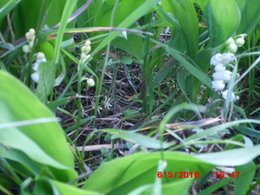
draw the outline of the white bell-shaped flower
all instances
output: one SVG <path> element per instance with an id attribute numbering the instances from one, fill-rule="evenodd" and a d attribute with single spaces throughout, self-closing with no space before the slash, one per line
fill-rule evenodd
<path id="1" fill-rule="evenodd" d="M 222 72 L 222 74 L 223 72 L 222 77 L 224 81 L 229 81 L 231 78 L 232 72 L 228 70 L 226 70 Z"/>
<path id="2" fill-rule="evenodd" d="M 87 84 L 90 88 L 91 87 L 95 86 L 95 82 L 92 78 L 88 78 L 87 80 Z"/>
<path id="3" fill-rule="evenodd" d="M 30 45 L 24 45 L 22 49 L 24 53 L 29 53 L 31 50 L 32 49 L 28 46 Z"/>
<path id="4" fill-rule="evenodd" d="M 233 43 L 229 45 L 229 51 L 233 53 L 236 53 L 238 49 L 237 45 L 234 43 Z"/>
<path id="5" fill-rule="evenodd" d="M 225 67 L 222 63 L 220 63 L 216 65 L 214 69 L 215 69 L 216 72 L 221 72 L 226 70 Z"/>
<path id="6" fill-rule="evenodd" d="M 224 64 L 228 64 L 235 60 L 236 58 L 234 54 L 229 52 L 228 53 L 224 53 L 222 57 L 222 63 Z"/>
<path id="7" fill-rule="evenodd" d="M 222 62 L 222 56 L 223 58 L 222 54 L 218 53 L 217 54 L 211 57 L 210 64 L 214 66 L 215 66 L 220 63 Z"/>
<path id="8" fill-rule="evenodd" d="M 227 45 L 234 44 L 235 42 L 235 41 L 231 36 L 226 42 Z"/>
<path id="9" fill-rule="evenodd" d="M 39 73 L 37 72 L 35 72 L 31 74 L 31 78 L 34 82 L 38 83 L 39 81 Z"/>
<path id="10" fill-rule="evenodd" d="M 224 89 L 225 87 L 224 81 L 222 80 L 216 80 L 212 81 L 212 88 L 216 90 L 216 91 L 220 91 Z"/>
<path id="11" fill-rule="evenodd" d="M 227 98 L 228 90 L 226 90 L 222 92 L 222 96 L 226 101 Z M 230 101 L 232 101 L 236 100 L 236 97 L 234 93 L 232 92 L 231 94 Z"/>
<path id="12" fill-rule="evenodd" d="M 243 37 L 238 37 L 240 38 L 236 39 L 236 43 L 238 47 L 242 47 L 245 43 L 245 41 Z"/>

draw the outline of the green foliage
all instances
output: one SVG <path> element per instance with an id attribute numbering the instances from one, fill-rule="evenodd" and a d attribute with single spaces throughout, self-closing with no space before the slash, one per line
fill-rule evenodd
<path id="1" fill-rule="evenodd" d="M 182 0 L 175 1 L 173 0 L 168 0 L 169 3 L 177 20 L 179 27 L 180 32 L 186 42 L 187 52 L 188 55 L 193 58 L 197 55 L 198 47 L 198 37 L 199 29 L 198 20 L 195 9 L 193 6 L 192 2 L 189 0 L 180 1 Z"/>
<path id="2" fill-rule="evenodd" d="M 68 181 L 76 177 L 72 155 L 72 154 L 66 142 L 64 135 L 60 126 L 54 118 L 53 114 L 43 105 L 39 102 L 35 96 L 16 79 L 4 72 L 0 72 L 0 78 L 1 84 L 0 88 L 1 122 L 0 141 L 2 145 L 1 148 L 1 156 L 8 157 L 8 159 L 14 160 L 18 162 L 23 166 L 33 169 L 33 173 L 41 174 L 45 174 L 61 181 Z M 8 153 L 8 148 L 11 148 L 12 153 Z"/>
<path id="3" fill-rule="evenodd" d="M 251 1 L 240 0 L 236 0 L 238 1 L 238 5 L 240 5 L 241 16 L 241 20 L 240 25 L 238 28 L 237 33 L 241 34 L 242 33 L 249 33 L 254 29 L 258 22 L 260 18 L 260 12 L 259 14 L 260 5 L 259 1 L 255 0 Z"/>
<path id="4" fill-rule="evenodd" d="M 260 5 L 259 0 L 140 0 L 136 1 L 130 0 L 52 0 L 1 0 L 0 5 L 0 188 L 0 193 L 11 194 L 84 194 L 88 195 L 109 194 L 188 194 L 192 190 L 199 194 L 210 194 L 228 191 L 241 195 L 251 193 L 259 182 L 257 176 L 259 164 L 256 158 L 260 155 L 259 136 L 259 91 L 259 47 L 260 35 L 259 31 Z M 229 44 L 224 42 L 228 39 L 238 46 L 242 37 L 241 33 L 247 33 L 244 44 L 239 47 L 236 56 L 237 62 L 224 68 L 234 71 L 226 86 L 228 91 L 226 98 L 212 86 L 212 73 L 216 67 L 210 65 L 211 57 L 217 53 L 230 52 Z M 213 171 L 232 170 L 241 172 L 239 178 L 214 178 Z M 167 178 L 170 172 L 198 172 L 201 178 Z M 25 34 L 31 28 L 35 29 L 35 41 L 26 51 L 29 42 Z M 39 64 L 37 52 L 42 52 L 46 58 Z M 80 51 L 88 39 L 88 53 Z M 38 72 L 39 81 L 30 75 Z M 157 172 L 167 173 L 166 176 L 158 177 Z M 86 84 L 92 78 L 94 85 Z M 241 99 L 232 100 L 232 94 Z M 55 116 L 61 117 L 61 126 Z"/>
<path id="5" fill-rule="evenodd" d="M 114 160 L 107 163 L 96 170 L 87 181 L 84 187 L 85 189 L 98 191 L 99 192 L 109 194 L 126 194 L 138 187 L 147 184 L 152 184 L 156 177 L 157 163 L 161 158 L 160 153 L 142 153 L 131 155 L 131 156 Z M 186 154 L 173 152 L 164 152 L 165 161 L 167 162 L 167 170 L 174 172 L 177 171 L 199 171 L 201 175 L 204 175 L 214 167 L 211 165 L 206 163 Z M 187 188 L 187 185 L 183 185 L 182 181 L 179 183 L 177 182 L 183 179 L 177 178 L 171 179 L 167 182 L 167 178 L 162 178 L 162 183 L 165 184 L 169 182 L 176 184 L 167 187 L 173 189 L 176 187 L 181 188 Z M 101 178 L 107 178 L 102 182 L 97 182 Z M 189 181 L 189 185 L 191 184 Z"/>
<path id="6" fill-rule="evenodd" d="M 221 44 L 234 34 L 239 26 L 241 18 L 241 14 L 238 6 L 236 2 L 236 0 L 228 0 L 230 1 L 222 0 L 210 0 L 207 6 L 206 11 L 207 22 L 209 27 L 209 35 L 211 42 L 213 46 L 217 46 Z"/>

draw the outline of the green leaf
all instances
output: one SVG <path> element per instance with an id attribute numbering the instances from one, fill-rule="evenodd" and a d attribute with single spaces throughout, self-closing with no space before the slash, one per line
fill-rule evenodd
<path id="1" fill-rule="evenodd" d="M 258 138 L 260 138 L 260 132 L 259 130 L 255 130 L 249 127 L 243 126 L 238 126 L 234 128 L 240 132 L 240 133 L 250 136 Z"/>
<path id="2" fill-rule="evenodd" d="M 129 34 L 127 40 L 124 40 L 126 39 L 120 37 L 116 38 L 113 42 L 113 46 L 114 45 L 118 48 L 123 50 L 127 52 L 133 56 L 139 59 L 142 59 L 142 51 L 144 42 L 142 38 L 135 35 Z"/>
<path id="3" fill-rule="evenodd" d="M 186 42 L 187 48 L 187 53 L 190 57 L 195 58 L 198 50 L 199 25 L 198 22 L 197 14 L 193 6 L 193 4 L 191 0 L 168 0 L 169 3 L 178 22 L 180 28 L 177 28 L 177 30 L 180 30 L 181 35 L 182 35 Z"/>
<path id="4" fill-rule="evenodd" d="M 209 153 L 205 154 L 202 154 L 194 155 L 198 158 L 204 161 L 215 165 L 224 166 L 238 166 L 243 165 L 250 162 L 251 161 L 255 158 L 260 155 L 260 145 L 256 145 L 258 146 L 244 148 L 231 150 L 221 152 Z"/>
<path id="5" fill-rule="evenodd" d="M 54 61 L 49 61 L 47 62 L 41 63 L 39 67 L 39 78 L 40 78 L 35 92 L 39 99 L 44 103 L 46 103 L 48 95 L 51 93 L 53 86 L 55 82 L 55 70 L 56 70 L 55 66 Z"/>
<path id="6" fill-rule="evenodd" d="M 85 190 L 80 189 L 70 185 L 56 181 L 52 180 L 53 181 L 50 181 L 57 189 L 61 195 L 102 195 L 102 194 L 97 192 Z"/>
<path id="7" fill-rule="evenodd" d="M 1 0 L 0 5 L 0 22 L 15 6 L 21 1 L 11 0 Z"/>
<path id="8" fill-rule="evenodd" d="M 40 120 L 44 118 L 50 118 L 54 119 L 54 115 L 34 96 L 30 90 L 25 87 L 22 83 L 7 73 L 0 71 L 0 95 L 0 125 L 5 129 L 0 129 L 0 143 L 8 147 L 13 148 L 24 153 L 32 160 L 38 163 L 42 164 L 43 171 L 47 165 L 56 179 L 63 181 L 68 181 L 75 178 L 77 175 L 74 170 L 74 166 L 72 153 L 67 143 L 62 129 L 58 123 L 54 120 L 43 123 L 34 123 L 29 120 Z M 30 122 L 24 126 L 23 121 Z"/>
<path id="9" fill-rule="evenodd" d="M 154 153 L 142 153 L 136 154 L 126 157 L 113 160 L 99 167 L 89 178 L 86 183 L 84 187 L 85 189 L 92 190 L 108 194 L 126 194 L 143 185 L 153 183 L 157 173 L 157 164 L 161 157 L 160 152 Z M 167 161 L 167 166 L 166 170 L 174 172 L 185 171 L 198 171 L 202 177 L 204 175 L 209 171 L 211 171 L 214 166 L 199 160 L 187 154 L 175 152 L 164 152 L 164 160 Z M 180 178 L 162 178 L 162 185 L 168 182 L 173 183 L 184 180 Z M 191 180 L 194 181 L 195 177 Z"/>
<path id="10" fill-rule="evenodd" d="M 207 21 L 209 28 L 209 35 L 211 42 L 213 46 L 217 46 L 221 44 L 226 41 L 229 37 L 233 35 L 237 29 L 239 25 L 241 16 L 239 8 L 236 2 L 236 0 L 210 0 L 207 6 L 206 11 L 206 15 Z"/>
<path id="11" fill-rule="evenodd" d="M 101 132 L 105 132 L 115 136 L 122 139 L 139 145 L 145 147 L 149 148 L 160 149 L 160 141 L 154 138 L 140 134 L 134 132 L 121 130 L 113 129 L 103 129 L 105 130 L 100 130 Z M 171 146 L 171 144 L 165 142 L 164 144 L 163 142 L 163 148 L 167 148 Z"/>
<path id="12" fill-rule="evenodd" d="M 150 1 L 146 1 L 142 4 L 125 18 L 117 27 L 120 28 L 127 28 L 133 24 L 135 22 L 141 17 L 147 13 L 150 9 L 152 9 L 154 5 L 160 1 L 161 0 L 148 0 Z M 102 49 L 119 35 L 122 32 L 118 32 L 114 31 L 116 32 L 112 32 L 98 45 L 92 53 L 92 55 L 93 55 Z"/>
<path id="13" fill-rule="evenodd" d="M 220 125 L 209 128 L 199 133 L 197 133 L 187 138 L 186 140 L 199 139 L 206 138 L 208 136 L 215 135 L 221 132 L 226 130 L 226 129 L 230 127 L 235 126 L 242 123 L 253 123 L 260 124 L 260 120 L 246 119 L 242 120 L 238 120 L 230 122 L 224 123 Z"/>
<path id="14" fill-rule="evenodd" d="M 239 195 L 249 194 L 248 193 L 247 191 L 250 189 L 251 182 L 253 181 L 255 175 L 256 169 L 256 167 L 254 163 L 252 162 L 250 162 L 242 166 L 236 167 L 236 169 L 235 170 L 240 172 L 240 173 L 239 177 L 235 179 L 235 187 L 234 194 Z"/>
<path id="15" fill-rule="evenodd" d="M 260 17 L 260 4 L 259 0 L 251 0 L 249 1 L 247 0 L 243 2 L 239 2 L 242 4 L 241 7 L 241 22 L 239 27 L 238 28 L 237 33 L 240 34 L 245 33 L 249 33 L 254 29 L 256 25 L 259 21 Z"/>

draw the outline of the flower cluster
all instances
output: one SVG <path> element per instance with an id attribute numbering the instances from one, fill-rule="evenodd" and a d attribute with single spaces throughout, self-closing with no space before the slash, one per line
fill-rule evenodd
<path id="1" fill-rule="evenodd" d="M 31 28 L 25 35 L 26 38 L 28 42 L 28 44 L 24 45 L 23 48 L 22 47 L 24 53 L 28 53 L 32 51 L 31 50 L 34 44 L 35 38 L 35 30 Z"/>
<path id="2" fill-rule="evenodd" d="M 80 64 L 84 64 L 87 60 L 91 58 L 91 55 L 90 57 L 89 53 L 91 50 L 91 44 L 90 40 L 87 40 L 83 46 L 82 45 L 81 49 Z"/>
<path id="3" fill-rule="evenodd" d="M 87 40 L 83 46 L 81 48 L 81 52 L 79 64 L 79 68 L 83 67 L 81 66 L 84 65 L 86 61 L 91 60 L 91 55 L 89 53 L 91 50 L 91 44 L 90 40 Z M 90 87 L 96 86 L 95 85 L 95 81 L 91 78 L 87 78 L 86 81 L 87 81 L 87 85 Z"/>
<path id="4" fill-rule="evenodd" d="M 237 52 L 238 48 L 243 46 L 245 42 L 244 38 L 247 34 L 241 34 L 235 37 L 235 39 L 231 37 L 226 41 L 226 46 L 227 46 L 226 50 L 229 52 L 223 53 L 218 53 L 211 57 L 210 64 L 215 67 L 214 68 L 215 71 L 212 76 L 213 76 L 212 87 L 215 91 L 220 91 L 223 98 L 227 99 L 228 90 L 224 90 L 224 89 L 226 85 L 225 85 L 231 78 L 232 74 L 233 73 L 225 68 L 228 67 L 233 67 L 235 62 L 237 61 L 237 60 L 234 54 L 235 53 Z M 239 99 L 238 95 L 237 97 L 232 91 L 231 97 L 231 101 L 233 101 Z"/>
<path id="5" fill-rule="evenodd" d="M 236 53 L 238 49 L 238 47 L 242 47 L 243 46 L 245 42 L 244 37 L 247 35 L 245 34 L 241 34 L 235 39 L 234 40 L 231 36 L 226 42 L 226 44 L 228 47 L 229 52 Z"/>
<path id="6" fill-rule="evenodd" d="M 34 71 L 31 75 L 32 80 L 37 83 L 39 80 L 39 66 L 42 62 L 46 62 L 45 54 L 41 52 L 38 52 L 37 54 L 37 58 L 35 63 L 33 64 L 32 68 Z"/>
<path id="7" fill-rule="evenodd" d="M 225 100 L 227 97 L 227 90 L 224 90 L 225 86 L 225 82 L 226 84 L 231 78 L 232 72 L 226 69 L 227 66 L 232 66 L 232 62 L 233 64 L 236 60 L 235 54 L 227 52 L 229 53 L 224 53 L 222 54 L 218 53 L 211 58 L 211 60 L 210 64 L 214 66 L 214 69 L 215 71 L 213 75 L 212 88 L 216 91 L 220 91 L 222 94 L 222 96 Z M 236 99 L 234 93 L 232 93 L 231 98 L 232 101 Z"/>

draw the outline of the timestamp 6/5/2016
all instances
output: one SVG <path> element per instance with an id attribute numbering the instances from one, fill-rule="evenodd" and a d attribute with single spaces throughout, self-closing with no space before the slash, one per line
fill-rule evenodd
<path id="1" fill-rule="evenodd" d="M 200 178 L 200 173 L 198 171 L 194 172 L 182 171 L 166 171 L 164 172 L 157 172 L 157 177 L 160 178 Z M 214 172 L 214 177 L 217 178 L 227 178 L 231 177 L 232 178 L 238 178 L 240 176 L 240 172 L 238 171 L 230 173 L 227 173 L 219 171 L 220 172 Z"/>
<path id="2" fill-rule="evenodd" d="M 187 172 L 177 171 L 171 172 L 173 171 L 168 171 L 166 172 L 157 172 L 157 177 L 160 178 L 198 178 L 200 177 L 200 173 L 198 171 L 196 172 Z"/>

